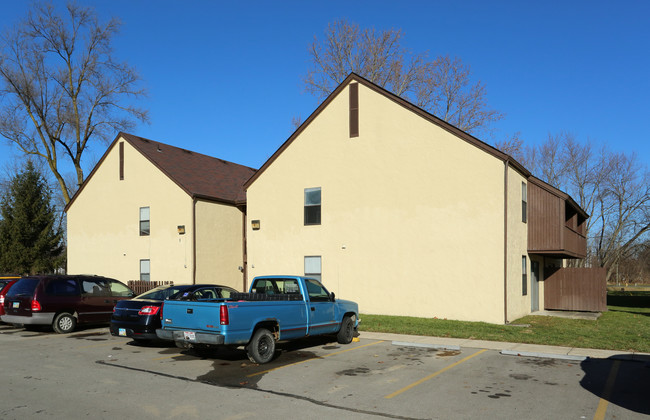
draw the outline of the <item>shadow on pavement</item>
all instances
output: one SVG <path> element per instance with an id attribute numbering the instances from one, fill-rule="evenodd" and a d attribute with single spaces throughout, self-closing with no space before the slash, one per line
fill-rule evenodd
<path id="1" fill-rule="evenodd" d="M 604 359 L 588 358 L 580 364 L 585 374 L 580 383 L 582 387 L 598 397 L 618 406 L 637 413 L 650 414 L 650 399 L 647 392 L 650 388 L 650 360 L 642 361 L 626 360 L 630 355 L 620 355 Z"/>

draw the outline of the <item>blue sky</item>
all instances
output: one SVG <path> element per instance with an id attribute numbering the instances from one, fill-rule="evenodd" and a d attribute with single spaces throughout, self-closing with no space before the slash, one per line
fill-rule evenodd
<path id="1" fill-rule="evenodd" d="M 637 154 L 644 163 L 650 166 L 650 1 L 416 1 L 412 2 L 364 1 L 332 1 L 242 2 L 192 1 L 82 0 L 78 3 L 94 6 L 102 19 L 117 15 L 124 25 L 114 44 L 116 55 L 137 68 L 150 95 L 138 104 L 150 110 L 151 123 L 138 126 L 133 134 L 257 168 L 292 134 L 292 117 L 306 118 L 320 102 L 305 91 L 301 81 L 309 66 L 308 47 L 315 36 L 321 37 L 328 23 L 340 18 L 378 29 L 402 28 L 405 46 L 416 52 L 427 51 L 432 59 L 439 55 L 457 56 L 472 67 L 474 80 L 481 80 L 487 87 L 489 105 L 507 116 L 495 126 L 494 138 L 482 137 L 488 144 L 518 132 L 529 146 L 545 139 L 549 133 L 572 132 L 580 140 L 603 144 L 614 150 Z M 3 29 L 25 15 L 29 2 L 2 0 L 0 25 Z M 87 173 L 104 152 L 106 145 L 96 144 L 86 156 L 85 164 Z M 0 138 L 0 168 L 15 158 L 16 151 Z"/>

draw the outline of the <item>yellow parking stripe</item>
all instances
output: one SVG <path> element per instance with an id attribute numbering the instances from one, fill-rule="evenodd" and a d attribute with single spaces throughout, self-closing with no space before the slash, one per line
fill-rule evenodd
<path id="1" fill-rule="evenodd" d="M 482 349 L 477 352 L 470 355 L 442 369 L 407 386 L 384 397 L 385 399 L 390 399 L 401 394 L 406 391 L 427 381 L 456 366 L 484 352 L 488 349 Z"/>
<path id="2" fill-rule="evenodd" d="M 312 358 L 290 364 L 270 369 L 254 373 L 246 376 L 248 377 L 252 377 L 264 374 L 273 371 L 287 367 L 293 366 L 307 362 L 332 356 L 359 349 L 362 348 L 378 344 L 385 342 L 385 340 L 381 340 L 383 341 L 378 341 L 339 351 L 327 354 L 327 355 Z"/>
<path id="3" fill-rule="evenodd" d="M 594 416 L 594 420 L 604 420 L 607 409 L 609 400 L 611 397 L 612 392 L 620 364 L 620 360 L 616 360 L 613 364 L 609 375 L 603 391 L 602 397 L 599 402 L 596 412 Z"/>

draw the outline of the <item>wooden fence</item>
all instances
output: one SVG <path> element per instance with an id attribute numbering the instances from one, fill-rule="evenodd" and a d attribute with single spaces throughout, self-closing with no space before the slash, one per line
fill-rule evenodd
<path id="1" fill-rule="evenodd" d="M 606 268 L 562 268 L 549 275 L 544 282 L 544 308 L 550 310 L 562 310 L 596 312 L 607 311 L 607 303 Z"/>
<path id="2" fill-rule="evenodd" d="M 156 287 L 164 285 L 174 285 L 173 281 L 151 281 L 133 280 L 129 280 L 127 285 L 138 295 L 146 292 Z"/>

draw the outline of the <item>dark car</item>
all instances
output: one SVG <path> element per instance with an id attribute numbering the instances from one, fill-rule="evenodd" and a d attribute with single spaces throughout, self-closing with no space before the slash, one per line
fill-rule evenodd
<path id="1" fill-rule="evenodd" d="M 4 322 L 23 325 L 27 327 L 39 325 L 51 325 L 57 333 L 67 333 L 73 331 L 77 324 L 97 324 L 110 322 L 113 306 L 121 300 L 128 299 L 134 297 L 134 292 L 125 285 L 117 280 L 100 276 L 84 275 L 44 275 L 23 277 L 14 284 L 8 292 L 5 298 L 4 305 L 5 314 L 1 318 Z"/>
<path id="2" fill-rule="evenodd" d="M 21 278 L 17 276 L 1 276 L 0 279 L 0 316 L 5 315 L 4 308 L 4 301 L 6 294 L 13 284 L 14 284 Z"/>
<path id="3" fill-rule="evenodd" d="M 199 285 L 161 286 L 139 295 L 133 299 L 120 301 L 115 306 L 111 320 L 110 331 L 113 336 L 130 337 L 139 342 L 157 339 L 156 329 L 161 328 L 160 313 L 164 300 L 171 299 L 194 300 L 227 299 L 236 290 L 226 286 L 202 284 Z"/>

